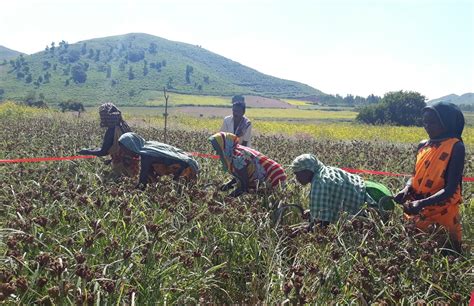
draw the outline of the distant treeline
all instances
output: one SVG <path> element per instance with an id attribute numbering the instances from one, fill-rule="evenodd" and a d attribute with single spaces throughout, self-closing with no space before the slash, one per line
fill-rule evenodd
<path id="1" fill-rule="evenodd" d="M 474 112 L 474 104 L 463 104 L 459 105 L 460 109 L 463 111 Z"/>
<path id="2" fill-rule="evenodd" d="M 361 96 L 354 96 L 349 94 L 344 97 L 338 94 L 334 95 L 326 95 L 310 96 L 303 99 L 310 102 L 315 103 L 321 104 L 329 106 L 351 106 L 353 107 L 358 106 L 375 104 L 379 103 L 382 99 L 381 97 L 376 95 L 372 94 L 365 98 Z"/>

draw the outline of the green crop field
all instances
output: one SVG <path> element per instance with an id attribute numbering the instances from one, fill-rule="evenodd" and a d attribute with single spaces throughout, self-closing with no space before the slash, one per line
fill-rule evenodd
<path id="1" fill-rule="evenodd" d="M 302 107 L 307 106 L 311 106 L 311 104 L 307 102 L 299 100 L 291 99 L 284 99 L 282 100 L 292 105 Z"/>
<path id="2" fill-rule="evenodd" d="M 467 305 L 474 281 L 474 220 L 473 183 L 464 183 L 462 215 L 464 249 L 462 255 L 443 255 L 435 233 L 419 233 L 404 222 L 400 207 L 384 218 L 372 210 L 366 210 L 365 216 L 352 218 L 343 214 L 337 223 L 326 228 L 306 231 L 308 222 L 290 210 L 281 223 L 275 224 L 272 216 L 277 206 L 292 203 L 308 208 L 308 188 L 296 184 L 290 170 L 288 184 L 285 189 L 266 194 L 250 193 L 238 198 L 231 198 L 217 188 L 229 178 L 217 160 L 198 158 L 202 170 L 196 183 L 190 186 L 164 177 L 143 192 L 135 188 L 136 178 L 110 179 L 110 169 L 101 158 L 84 160 L 17 164 L 0 164 L 0 301 L 6 304 L 108 305 L 181 304 L 333 304 L 438 304 Z M 394 140 L 388 127 L 372 127 L 342 123 L 314 125 L 314 135 L 303 129 L 307 124 L 293 125 L 287 122 L 255 120 L 254 146 L 286 167 L 299 154 L 313 152 L 327 165 L 407 173 L 413 170 L 415 145 L 423 136 L 422 130 L 393 128 Z M 99 127 L 97 112 L 89 112 L 78 117 L 74 114 L 28 108 L 7 103 L 0 106 L 0 159 L 76 155 L 81 148 L 97 147 L 101 144 L 104 130 Z M 189 152 L 213 153 L 207 137 L 220 126 L 221 119 L 205 119 L 193 117 L 170 118 L 169 143 Z M 163 140 L 163 118 L 155 115 L 128 113 L 126 119 L 134 130 L 147 140 Z M 369 179 L 384 183 L 394 192 L 404 185 L 406 177 L 364 176 Z M 468 146 L 465 176 L 474 176 L 473 154 L 469 147 L 472 143 L 472 126 L 464 132 Z"/>

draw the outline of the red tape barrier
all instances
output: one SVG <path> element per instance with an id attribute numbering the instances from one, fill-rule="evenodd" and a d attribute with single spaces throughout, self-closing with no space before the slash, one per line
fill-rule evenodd
<path id="1" fill-rule="evenodd" d="M 344 168 L 340 168 L 348 172 L 353 173 L 367 174 L 374 175 L 394 176 L 411 176 L 411 174 L 400 174 L 388 172 L 379 171 L 367 170 L 360 169 Z"/>
<path id="2" fill-rule="evenodd" d="M 218 159 L 219 159 L 219 156 L 210 154 L 206 154 L 197 152 L 188 152 L 189 155 L 194 156 L 205 158 Z"/>
<path id="3" fill-rule="evenodd" d="M 54 157 L 32 158 L 14 159 L 0 159 L 0 163 L 28 163 L 33 162 L 56 161 L 70 160 L 83 159 L 87 159 L 96 158 L 96 156 L 86 156 L 82 155 L 80 156 L 76 156 Z M 347 168 L 341 168 L 344 170 L 351 173 L 362 174 L 378 175 L 389 176 L 410 176 L 410 174 L 400 174 L 388 172 L 359 169 Z M 197 152 L 188 152 L 189 155 L 198 157 L 215 159 L 219 159 L 219 156 L 210 154 L 206 154 Z M 474 182 L 474 177 L 464 177 L 463 180 L 465 182 Z"/>

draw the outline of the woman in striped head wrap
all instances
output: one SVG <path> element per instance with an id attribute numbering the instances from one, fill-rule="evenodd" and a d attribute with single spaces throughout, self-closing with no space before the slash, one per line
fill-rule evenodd
<path id="1" fill-rule="evenodd" d="M 105 163 L 111 163 L 113 171 L 116 175 L 134 176 L 138 174 L 139 166 L 138 159 L 133 159 L 128 156 L 124 155 L 119 145 L 118 140 L 123 133 L 131 132 L 131 130 L 127 123 L 123 120 L 121 112 L 113 103 L 106 103 L 99 106 L 100 124 L 101 127 L 106 127 L 107 129 L 104 136 L 102 147 L 94 150 L 86 149 L 79 151 L 79 154 L 86 155 L 102 156 L 111 155 L 111 160 Z"/>
<path id="2" fill-rule="evenodd" d="M 257 151 L 239 144 L 239 138 L 235 135 L 230 133 L 220 132 L 210 137 L 209 139 L 214 149 L 218 154 L 222 163 L 224 171 L 228 172 L 235 178 L 238 185 L 237 189 L 232 192 L 230 196 L 237 196 L 251 189 L 257 188 L 263 185 L 270 187 L 276 187 L 285 184 L 287 178 L 284 170 L 282 166 L 261 153 Z M 233 180 L 222 187 L 221 190 L 227 190 L 233 186 Z"/>

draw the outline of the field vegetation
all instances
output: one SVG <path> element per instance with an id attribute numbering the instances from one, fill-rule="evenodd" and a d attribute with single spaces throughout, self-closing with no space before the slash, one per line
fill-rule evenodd
<path id="1" fill-rule="evenodd" d="M 464 248 L 462 255 L 443 255 L 435 231 L 425 234 L 417 232 L 410 224 L 404 224 L 399 207 L 386 220 L 370 209 L 357 219 L 342 216 L 339 222 L 325 230 L 306 231 L 307 221 L 291 211 L 279 224 L 274 224 L 274 210 L 282 204 L 297 203 L 307 207 L 307 189 L 295 184 L 291 175 L 288 187 L 271 194 L 249 194 L 237 199 L 227 197 L 216 188 L 227 179 L 217 160 L 199 159 L 203 171 L 194 186 L 164 178 L 143 192 L 135 189 L 135 179 L 111 180 L 108 166 L 98 159 L 34 164 L 0 164 L 0 281 L 0 299 L 9 304 L 70 304 L 223 303 L 269 304 L 282 303 L 402 304 L 425 303 L 467 304 L 474 280 L 473 268 L 474 218 L 471 184 L 464 184 L 463 226 Z M 103 135 L 95 114 L 78 117 L 74 115 L 3 104 L 0 109 L 1 158 L 75 155 L 79 149 L 99 145 Z M 299 154 L 313 152 L 328 165 L 409 173 L 413 169 L 415 141 L 410 143 L 391 142 L 380 129 L 383 141 L 359 139 L 344 140 L 314 137 L 281 137 L 278 129 L 267 135 L 255 122 L 260 135 L 253 140 L 258 149 L 286 166 Z M 212 153 L 207 138 L 214 126 L 201 131 L 199 124 L 212 122 L 195 118 L 196 122 L 184 120 L 174 127 L 168 136 L 169 142 L 188 151 Z M 146 139 L 163 140 L 161 119 L 128 116 L 133 128 Z M 393 192 L 404 185 L 404 177 L 369 177 L 387 184 Z M 472 152 L 468 150 L 465 176 L 474 176 Z"/>

